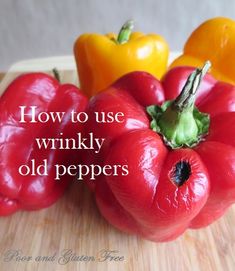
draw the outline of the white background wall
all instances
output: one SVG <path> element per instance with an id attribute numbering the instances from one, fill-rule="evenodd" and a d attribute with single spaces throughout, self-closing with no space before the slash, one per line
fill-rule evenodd
<path id="1" fill-rule="evenodd" d="M 208 18 L 216 16 L 227 16 L 235 19 L 235 0 L 131 0 L 22 0 L 0 0 L 0 71 L 4 71 L 13 63 L 20 60 L 30 58 L 72 54 L 72 47 L 76 36 L 84 32 L 97 32 L 104 33 L 113 31 L 117 32 L 122 24 L 129 18 L 135 19 L 136 23 L 136 30 L 140 30 L 144 32 L 156 32 L 162 34 L 169 43 L 172 50 L 180 50 L 191 31 L 195 27 L 200 23 Z"/>

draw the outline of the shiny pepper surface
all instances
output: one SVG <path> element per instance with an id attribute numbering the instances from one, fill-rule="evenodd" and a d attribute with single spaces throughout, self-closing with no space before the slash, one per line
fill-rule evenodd
<path id="1" fill-rule="evenodd" d="M 132 72 L 122 77 L 105 90 L 92 98 L 88 105 L 89 120 L 85 128 L 86 133 L 93 131 L 96 137 L 106 138 L 106 142 L 101 152 L 97 155 L 87 152 L 84 159 L 87 163 L 105 165 L 128 165 L 129 175 L 123 174 L 121 167 L 117 174 L 102 174 L 94 181 L 90 181 L 88 176 L 87 183 L 94 193 L 101 214 L 113 225 L 121 230 L 153 241 L 160 242 L 172 240 L 178 237 L 188 228 L 200 228 L 208 225 L 220 217 L 235 200 L 235 128 L 235 97 L 235 87 L 229 84 L 217 81 L 212 76 L 204 73 L 209 67 L 208 62 L 203 69 L 195 69 L 188 67 L 178 67 L 171 70 L 167 73 L 161 82 L 148 73 L 140 72 Z M 124 123 L 95 123 L 94 112 L 123 112 L 125 116 Z"/>
<path id="2" fill-rule="evenodd" d="M 55 164 L 68 165 L 78 160 L 77 151 L 39 148 L 36 142 L 36 138 L 75 138 L 77 132 L 83 130 L 80 124 L 71 123 L 70 116 L 72 110 L 79 112 L 85 109 L 87 102 L 86 97 L 74 86 L 70 84 L 65 84 L 61 85 L 57 80 L 47 74 L 39 73 L 30 73 L 22 75 L 17 78 L 9 85 L 0 99 L 0 187 L 0 216 L 9 215 L 20 209 L 29 210 L 35 210 L 47 207 L 60 198 L 73 177 L 66 174 L 59 180 L 55 180 Z M 38 119 L 39 112 L 66 112 L 61 122 L 57 121 L 53 122 L 52 119 L 44 123 L 41 122 L 31 123 L 32 115 L 31 106 L 36 106 L 35 119 Z M 31 161 L 34 160 L 36 167 L 43 164 L 45 158 L 47 161 L 47 175 L 40 175 L 36 172 L 32 172 L 26 176 L 19 173 L 19 169 L 21 165 L 27 165 L 32 170 L 33 166 Z M 20 122 L 21 119 L 20 106 L 25 106 L 27 115 L 24 117 L 25 123 Z M 23 174 L 27 173 L 24 169 Z"/>
<path id="3" fill-rule="evenodd" d="M 165 72 L 167 67 L 169 50 L 166 42 L 160 35 L 154 34 L 150 34 L 146 35 L 139 32 L 130 33 L 132 25 L 129 21 L 128 23 L 124 25 L 118 36 L 114 34 L 101 35 L 99 34 L 82 34 L 77 40 L 74 46 L 74 53 L 76 61 L 81 90 L 89 97 L 94 95 L 111 84 L 120 77 L 129 72 L 138 70 L 148 72 L 160 79 Z"/>
<path id="4" fill-rule="evenodd" d="M 218 17 L 209 20 L 205 22 L 195 29 L 188 39 L 185 45 L 183 54 L 172 63 L 171 67 L 182 66 L 192 66 L 196 67 L 201 66 L 208 58 L 212 64 L 211 73 L 217 80 L 224 81 L 230 83 L 235 84 L 235 56 L 234 52 L 235 44 L 235 21 L 231 19 L 222 17 Z"/>

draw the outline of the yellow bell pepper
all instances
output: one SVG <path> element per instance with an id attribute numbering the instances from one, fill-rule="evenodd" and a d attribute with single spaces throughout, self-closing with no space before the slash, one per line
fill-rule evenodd
<path id="1" fill-rule="evenodd" d="M 212 64 L 211 73 L 214 77 L 221 81 L 229 82 L 230 83 L 235 84 L 235 21 L 231 19 L 222 17 L 216 17 L 205 22 L 198 27 L 191 35 L 187 41 L 185 45 L 183 54 L 173 62 L 170 68 L 177 66 L 193 66 L 197 67 L 201 66 L 206 60 L 210 60 Z"/>
<path id="2" fill-rule="evenodd" d="M 137 32 L 131 33 L 133 26 L 133 21 L 128 21 L 122 28 L 119 33 L 118 36 L 112 33 L 106 35 L 94 34 L 83 34 L 77 39 L 74 45 L 74 53 L 77 66 L 78 74 L 81 88 L 86 95 L 90 97 L 113 83 L 117 79 L 128 72 L 140 70 L 148 72 L 160 79 L 166 70 L 167 66 L 169 50 L 166 42 L 160 35 L 152 34 L 144 35 L 143 33 Z"/>

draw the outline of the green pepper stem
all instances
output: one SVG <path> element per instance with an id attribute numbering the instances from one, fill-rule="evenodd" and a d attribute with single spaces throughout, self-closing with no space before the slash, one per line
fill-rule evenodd
<path id="1" fill-rule="evenodd" d="M 173 104 L 176 108 L 181 111 L 194 105 L 196 93 L 200 85 L 202 79 L 210 68 L 212 66 L 211 65 L 210 61 L 206 61 L 204 65 L 201 69 L 197 68 L 188 78 L 180 94 L 175 100 Z"/>
<path id="2" fill-rule="evenodd" d="M 120 44 L 122 44 L 128 42 L 129 39 L 132 31 L 134 27 L 134 22 L 133 20 L 129 20 L 124 24 L 119 32 L 117 39 L 117 43 Z"/>
<path id="3" fill-rule="evenodd" d="M 196 93 L 203 77 L 211 66 L 211 64 L 208 60 L 201 69 L 196 69 L 188 78 L 180 94 L 175 100 L 167 101 L 161 106 L 152 105 L 147 107 L 147 112 L 152 118 L 150 125 L 153 131 L 155 131 L 161 135 L 166 145 L 171 147 L 173 149 L 184 147 L 193 147 L 197 145 L 208 132 L 210 123 L 210 115 L 201 112 L 194 106 Z"/>
<path id="4" fill-rule="evenodd" d="M 55 78 L 60 84 L 61 80 L 59 72 L 57 68 L 53 68 L 53 70 L 52 71 Z"/>

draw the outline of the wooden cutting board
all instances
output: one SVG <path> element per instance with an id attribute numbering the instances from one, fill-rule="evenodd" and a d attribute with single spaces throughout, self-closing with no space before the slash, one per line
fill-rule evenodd
<path id="1" fill-rule="evenodd" d="M 0 217 L 0 271 L 11 270 L 26 271 L 39 270 L 48 271 L 54 270 L 59 271 L 70 270 L 93 271 L 97 270 L 102 271 L 110 270 L 151 271 L 235 271 L 235 206 L 231 208 L 224 217 L 207 228 L 195 231 L 189 230 L 178 239 L 168 243 L 153 243 L 134 236 L 130 236 L 120 232 L 108 224 L 99 214 L 91 194 L 82 182 L 75 181 L 72 185 L 58 202 L 49 208 L 35 212 L 19 212 L 9 217 Z M 62 82 L 77 83 L 74 60 L 71 56 L 20 62 L 13 66 L 3 79 L 0 85 L 0 93 L 2 93 L 8 83 L 20 73 L 28 71 L 41 71 L 50 72 L 55 65 L 60 70 Z M 119 257 L 119 261 L 99 261 L 98 257 L 103 250 L 109 251 L 112 256 Z M 19 253 L 21 259 L 6 262 L 6 253 L 11 250 Z M 70 250 L 72 254 L 77 255 L 76 259 L 67 262 L 62 256 L 65 250 Z M 44 258 L 39 259 L 38 256 L 47 256 L 47 262 Z M 26 260 L 23 256 L 33 257 Z M 88 257 L 95 259 L 88 261 Z"/>

